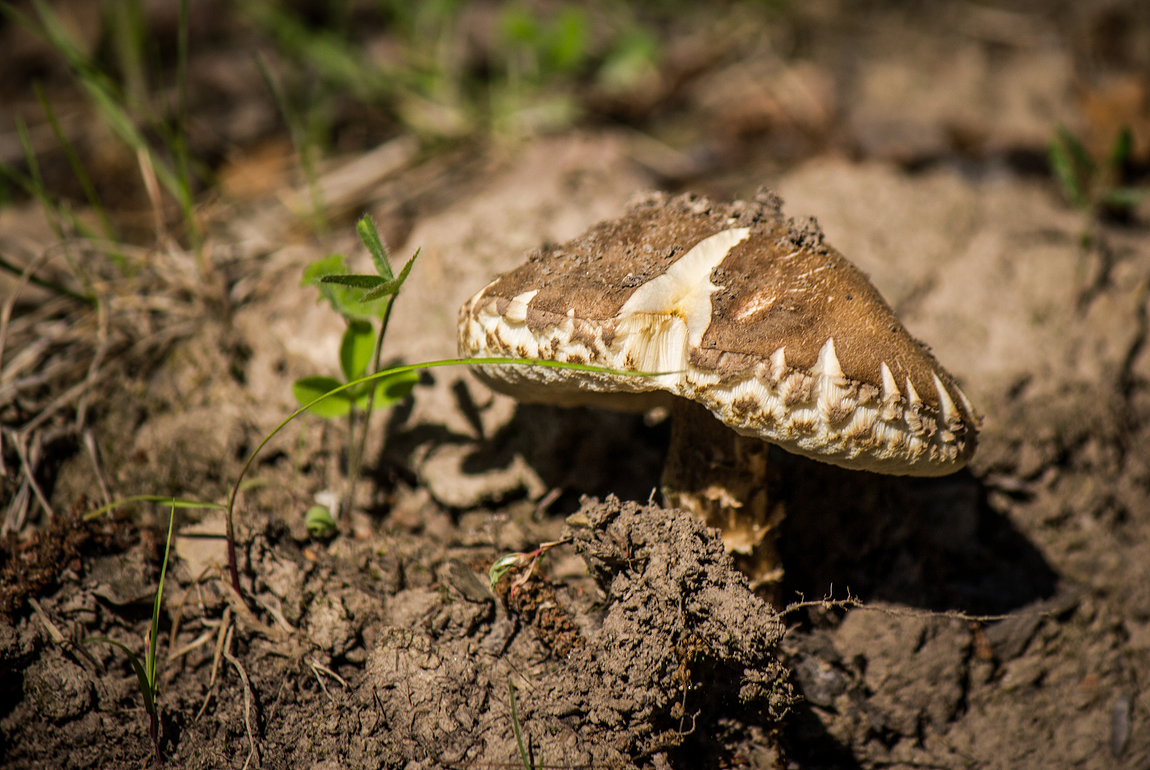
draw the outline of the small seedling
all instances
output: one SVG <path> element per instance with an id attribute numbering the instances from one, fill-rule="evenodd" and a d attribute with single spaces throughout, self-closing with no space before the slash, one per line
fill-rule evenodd
<path id="1" fill-rule="evenodd" d="M 506 554 L 495 561 L 489 570 L 489 587 L 494 591 L 498 581 L 512 569 L 526 565 L 528 567 L 525 573 L 514 581 L 511 588 L 513 594 L 530 579 L 540 558 L 554 548 L 571 542 L 570 537 L 554 541 L 542 543 L 538 548 L 529 552 L 517 552 Z"/>
<path id="2" fill-rule="evenodd" d="M 523 770 L 541 770 L 544 766 L 542 758 L 537 766 L 533 766 L 524 743 L 518 717 L 516 698 L 516 691 L 513 683 L 508 683 L 512 725 Z"/>
<path id="3" fill-rule="evenodd" d="M 305 514 L 305 525 L 309 534 L 314 538 L 324 539 L 333 536 L 339 527 L 327 508 L 318 504 L 309 508 Z"/>
<path id="4" fill-rule="evenodd" d="M 157 648 L 159 633 L 159 621 L 164 585 L 174 529 L 176 503 L 172 501 L 165 551 L 159 583 L 153 605 L 152 621 L 146 642 L 147 648 L 143 665 L 132 649 L 118 641 L 105 637 L 87 637 L 85 644 L 99 642 L 111 644 L 123 650 L 127 655 L 137 677 L 139 687 L 149 719 L 149 734 L 153 745 L 157 767 L 162 766 L 160 726 L 157 705 Z"/>
<path id="5" fill-rule="evenodd" d="M 1126 126 L 1120 130 L 1105 162 L 1096 162 L 1084 146 L 1065 126 L 1059 125 L 1056 136 L 1049 146 L 1048 155 L 1050 166 L 1060 186 L 1072 205 L 1090 216 L 1106 215 L 1119 218 L 1126 217 L 1145 197 L 1145 190 L 1122 184 L 1122 171 L 1131 158 L 1133 151 L 1133 141 L 1130 129 Z"/>
<path id="6" fill-rule="evenodd" d="M 386 408 L 407 397 L 418 380 L 418 372 L 409 371 L 359 384 L 353 382 L 378 371 L 382 346 L 395 297 L 410 273 L 418 252 L 408 261 L 397 276 L 392 272 L 388 253 L 371 219 L 365 216 L 357 224 L 357 233 L 371 255 L 377 275 L 351 275 L 342 255 L 334 254 L 312 263 L 304 272 L 304 285 L 315 285 L 330 305 L 346 319 L 347 326 L 341 341 L 339 359 L 345 383 L 329 377 L 316 376 L 300 379 L 293 384 L 292 389 L 297 402 L 314 414 L 327 419 L 347 417 L 349 430 L 348 470 L 350 479 L 343 509 L 348 511 L 352 502 L 369 424 L 368 418 L 357 419 L 360 413 L 368 416 L 373 409 Z M 356 422 L 363 423 L 357 442 Z M 379 321 L 378 333 L 372 322 Z M 325 393 L 332 396 L 318 401 Z"/>

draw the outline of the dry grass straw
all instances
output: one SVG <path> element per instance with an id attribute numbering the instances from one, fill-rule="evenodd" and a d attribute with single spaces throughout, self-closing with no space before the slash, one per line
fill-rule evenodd
<path id="1" fill-rule="evenodd" d="M 9 496 L 0 526 L 0 535 L 22 530 L 37 504 L 49 519 L 54 513 L 42 485 L 41 471 L 63 442 L 86 443 L 91 404 L 100 400 L 99 392 L 120 377 L 147 370 L 172 343 L 195 332 L 210 290 L 196 255 L 184 249 L 163 230 L 159 195 L 152 200 L 159 231 L 156 246 L 147 248 L 84 237 L 73 231 L 60 231 L 53 243 L 33 243 L 13 238 L 0 242 L 6 264 L 19 267 L 20 273 L 0 309 L 0 477 Z M 147 180 L 151 165 L 143 162 L 141 170 Z M 99 477 L 98 452 L 90 451 Z"/>

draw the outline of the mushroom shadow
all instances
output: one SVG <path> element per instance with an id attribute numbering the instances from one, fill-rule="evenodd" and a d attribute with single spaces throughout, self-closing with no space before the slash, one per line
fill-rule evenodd
<path id="1" fill-rule="evenodd" d="M 959 610 L 975 614 L 1003 614 L 1054 595 L 1059 577 L 1031 542 L 987 502 L 987 488 L 968 471 L 937 478 L 894 477 L 844 469 L 810 460 L 771 446 L 770 459 L 781 480 L 776 495 L 787 509 L 778 546 L 785 572 L 781 596 L 783 603 L 805 599 L 854 597 L 864 601 L 880 601 L 934 610 Z M 669 420 L 650 425 L 643 416 L 591 408 L 565 408 L 520 404 L 509 422 L 487 440 L 481 441 L 461 466 L 464 473 L 479 474 L 508 466 L 518 453 L 548 487 L 562 492 L 548 510 L 559 517 L 577 511 L 581 495 L 646 502 L 659 487 L 669 438 Z"/>
<path id="2" fill-rule="evenodd" d="M 777 451 L 770 456 L 783 472 L 780 494 L 787 507 L 779 544 L 785 571 L 783 601 L 852 596 L 864 601 L 883 601 L 934 610 L 959 610 L 975 614 L 1002 614 L 1054 595 L 1059 577 L 1030 541 L 1006 517 L 989 507 L 986 487 L 967 470 L 940 478 L 891 477 L 841 469 Z"/>
<path id="3" fill-rule="evenodd" d="M 464 473 L 479 474 L 509 466 L 516 455 L 520 455 L 549 489 L 558 489 L 561 493 L 548 509 L 555 515 L 566 515 L 578 509 L 582 495 L 601 497 L 614 493 L 619 499 L 645 502 L 658 490 L 669 437 L 668 421 L 648 426 L 642 414 L 624 413 L 589 407 L 569 408 L 524 404 L 518 404 L 511 420 L 487 440 L 481 442 L 462 464 Z"/>

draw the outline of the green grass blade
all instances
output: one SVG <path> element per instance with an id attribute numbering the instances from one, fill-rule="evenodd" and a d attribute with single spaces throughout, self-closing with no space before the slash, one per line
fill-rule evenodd
<path id="1" fill-rule="evenodd" d="M 33 86 L 35 94 L 56 137 L 90 205 L 97 215 L 104 233 L 108 240 L 113 241 L 117 239 L 114 227 L 84 166 L 73 146 L 64 133 L 55 112 L 40 85 L 37 81 Z"/>
<path id="2" fill-rule="evenodd" d="M 177 102 L 176 111 L 176 130 L 172 145 L 182 186 L 191 191 L 192 185 L 187 138 L 188 106 L 188 68 L 190 0 L 180 0 L 177 35 L 177 60 L 176 83 Z"/>
<path id="3" fill-rule="evenodd" d="M 163 590 L 169 558 L 174 529 L 174 522 L 176 515 L 176 507 L 173 503 L 170 512 L 169 525 L 164 556 L 159 583 L 154 601 L 151 628 L 150 642 L 146 662 L 146 672 L 151 691 L 155 694 L 156 688 L 156 652 L 158 645 L 159 619 L 162 603 Z"/>
<path id="4" fill-rule="evenodd" d="M 91 521 L 118 507 L 137 502 L 149 502 L 169 504 L 176 508 L 187 509 L 226 509 L 225 505 L 217 503 L 211 503 L 187 499 L 180 499 L 169 496 L 149 495 L 138 495 L 119 499 L 84 514 L 82 521 Z"/>
<path id="5" fill-rule="evenodd" d="M 1108 160 L 1110 172 L 1114 172 L 1119 171 L 1122 167 L 1130 158 L 1133 152 L 1133 138 L 1131 130 L 1129 126 L 1123 126 L 1119 131 L 1112 149 Z"/>
<path id="6" fill-rule="evenodd" d="M 517 744 L 518 750 L 522 764 L 524 770 L 533 770 L 523 741 L 518 717 L 515 690 L 513 683 L 509 682 L 508 685 L 512 725 Z"/>
<path id="7" fill-rule="evenodd" d="M 1064 125 L 1060 124 L 1058 128 L 1058 137 L 1069 152 L 1077 169 L 1086 180 L 1092 178 L 1095 172 L 1095 164 L 1084 146 Z"/>
<path id="8" fill-rule="evenodd" d="M 86 638 L 82 643 L 89 644 L 96 642 L 106 643 L 118 647 L 127 654 L 137 676 L 139 688 L 145 702 L 146 711 L 150 715 L 155 714 L 155 707 L 154 698 L 144 666 L 140 663 L 139 659 L 131 649 L 122 643 L 106 637 L 92 636 Z"/>
<path id="9" fill-rule="evenodd" d="M 1132 209 L 1138 206 L 1147 196 L 1147 191 L 1139 188 L 1124 186 L 1112 188 L 1106 191 L 1102 198 L 1102 202 L 1107 205 L 1117 209 Z"/>
<path id="10" fill-rule="evenodd" d="M 1078 208 L 1085 208 L 1087 204 L 1085 195 L 1080 178 L 1067 151 L 1060 141 L 1056 140 L 1049 145 L 1048 152 L 1049 163 L 1056 179 L 1064 192 L 1074 206 Z"/>
<path id="11" fill-rule="evenodd" d="M 409 372 L 449 366 L 472 366 L 495 365 L 532 366 L 648 378 L 672 374 L 677 372 L 634 372 L 612 369 L 586 364 L 578 364 L 537 359 L 516 359 L 501 357 L 477 357 L 460 359 L 446 359 L 392 367 L 344 384 L 299 407 L 273 428 L 250 453 L 230 491 L 227 506 L 230 533 L 231 521 L 237 494 L 244 478 L 258 454 L 288 424 L 321 401 L 343 392 L 352 391 L 364 383 L 371 382 Z"/>
<path id="12" fill-rule="evenodd" d="M 95 297 L 78 293 L 64 286 L 32 275 L 28 277 L 28 282 L 43 288 L 91 305 L 96 308 L 97 302 Z M 0 256 L 0 269 L 17 276 L 23 275 L 25 268 Z M 0 163 L 0 172 L 7 174 L 11 171 L 5 164 Z"/>

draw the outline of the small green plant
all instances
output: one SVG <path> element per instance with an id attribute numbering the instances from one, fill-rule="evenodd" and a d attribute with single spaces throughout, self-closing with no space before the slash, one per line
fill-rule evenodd
<path id="1" fill-rule="evenodd" d="M 351 275 L 342 255 L 334 254 L 312 263 L 304 272 L 304 285 L 315 285 L 330 305 L 346 319 L 347 327 L 342 337 L 339 354 L 343 382 L 330 377 L 316 376 L 303 378 L 293 383 L 292 390 L 298 403 L 312 413 L 326 419 L 347 417 L 349 433 L 348 468 L 350 479 L 343 509 L 347 512 L 352 501 L 369 425 L 367 417 L 373 409 L 386 408 L 407 397 L 418 380 L 418 372 L 408 371 L 356 385 L 349 384 L 379 370 L 380 354 L 394 298 L 407 278 L 419 252 L 409 260 L 397 276 L 392 271 L 388 254 L 371 219 L 365 216 L 357 224 L 357 232 L 370 253 L 378 275 Z M 329 393 L 334 394 L 329 398 L 317 400 Z M 357 437 L 357 423 L 363 423 Z M 378 331 L 372 322 L 379 322 Z"/>
<path id="2" fill-rule="evenodd" d="M 1106 159 L 1101 162 L 1095 160 L 1080 141 L 1064 125 L 1059 125 L 1055 138 L 1048 147 L 1048 157 L 1051 169 L 1060 186 L 1072 205 L 1090 216 L 1107 215 L 1121 218 L 1129 215 L 1145 196 L 1145 191 L 1135 187 L 1123 185 L 1122 170 L 1131 158 L 1133 151 L 1133 141 L 1130 129 L 1126 126 L 1120 130 Z"/>
<path id="3" fill-rule="evenodd" d="M 176 514 L 176 502 L 172 500 L 165 551 L 157 590 L 153 605 L 152 619 L 146 642 L 145 660 L 143 664 L 129 646 L 118 641 L 105 637 L 87 637 L 85 644 L 100 642 L 113 645 L 123 650 L 127 655 L 137 677 L 139 687 L 149 719 L 149 733 L 153 746 L 157 767 L 162 765 L 161 741 L 159 717 L 157 702 L 158 689 L 157 684 L 157 651 L 159 631 L 159 621 L 164 585 L 170 552 Z"/>
<path id="4" fill-rule="evenodd" d="M 337 531 L 338 525 L 328 509 L 321 505 L 316 505 L 309 508 L 305 514 L 305 525 L 308 532 L 314 538 L 322 539 L 330 537 Z"/>
<path id="5" fill-rule="evenodd" d="M 509 682 L 508 686 L 512 725 L 523 770 L 542 770 L 544 764 L 541 757 L 538 766 L 532 765 L 527 749 L 524 743 L 517 710 L 516 694 L 516 690 L 513 683 Z"/>

